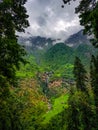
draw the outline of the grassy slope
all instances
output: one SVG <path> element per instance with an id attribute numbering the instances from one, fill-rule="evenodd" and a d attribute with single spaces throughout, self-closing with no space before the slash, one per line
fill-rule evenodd
<path id="1" fill-rule="evenodd" d="M 68 94 L 64 94 L 66 95 L 63 95 L 55 99 L 51 110 L 46 113 L 43 117 L 44 119 L 43 124 L 45 124 L 49 122 L 50 119 L 51 121 L 51 117 L 52 118 L 59 113 L 66 107 L 67 107 L 67 104 L 66 103 L 68 98 Z"/>
<path id="2" fill-rule="evenodd" d="M 62 110 L 66 107 L 67 107 L 66 103 L 68 98 L 68 94 L 64 94 L 66 95 L 63 95 L 53 100 L 52 107 L 47 113 L 43 113 L 42 117 L 39 118 L 43 118 L 42 124 L 46 124 L 54 117 L 61 112 L 62 112 Z M 43 66 L 40 66 L 36 64 L 35 59 L 32 55 L 31 56 L 27 58 L 30 63 L 29 63 L 24 66 L 25 65 L 21 65 L 21 67 L 20 71 L 17 71 L 17 77 L 25 78 L 26 76 L 26 78 L 29 77 L 27 78 L 35 77 L 37 72 L 38 71 L 42 72 L 46 70 Z M 60 74 L 60 77 L 62 77 L 62 73 L 65 69 L 65 72 L 63 73 L 67 74 L 68 72 L 68 75 L 71 69 L 72 71 L 73 65 L 69 64 L 67 64 L 62 68 L 60 69 L 62 70 L 58 70 Z M 58 72 L 57 74 L 55 71 L 54 76 L 55 77 L 57 77 Z"/>
<path id="3" fill-rule="evenodd" d="M 20 70 L 16 72 L 16 76 L 20 78 L 34 78 L 36 75 L 38 71 L 42 71 L 40 70 L 44 68 L 40 68 L 40 65 L 39 67 L 35 60 L 35 57 L 32 55 L 28 55 L 26 58 L 26 60 L 28 63 L 24 65 L 22 64 L 20 64 Z"/>

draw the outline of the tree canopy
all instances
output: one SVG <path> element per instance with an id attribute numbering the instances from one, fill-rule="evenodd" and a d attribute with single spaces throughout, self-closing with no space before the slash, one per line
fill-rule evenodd
<path id="1" fill-rule="evenodd" d="M 29 26 L 28 19 L 27 21 L 28 15 L 26 14 L 27 12 L 25 6 L 24 8 L 24 4 L 25 4 L 27 0 L 2 0 L 2 2 L 0 2 L 0 37 L 14 38 L 15 36 L 15 31 L 22 32 L 25 30 L 23 29 Z"/>
<path id="2" fill-rule="evenodd" d="M 87 79 L 86 75 L 86 71 L 84 67 L 81 62 L 81 61 L 77 56 L 75 59 L 74 66 L 74 70 L 73 71 L 76 83 L 76 85 L 77 89 L 82 91 L 87 92 L 86 83 Z"/>
<path id="3" fill-rule="evenodd" d="M 19 68 L 19 64 L 20 62 L 24 62 L 24 58 L 23 57 L 25 54 L 25 52 L 22 46 L 20 46 L 17 42 L 17 38 L 16 31 L 18 32 L 22 32 L 26 31 L 23 29 L 29 26 L 28 19 L 27 19 L 28 17 L 26 9 L 24 6 L 27 0 L 3 0 L 1 1 L 0 2 L 0 77 L 2 77 L 1 80 L 4 80 L 6 78 L 9 83 L 13 82 L 13 81 L 15 78 L 15 69 L 18 68 Z M 4 82 L 3 85 L 4 87 Z M 2 86 L 1 83 L 0 85 Z"/>

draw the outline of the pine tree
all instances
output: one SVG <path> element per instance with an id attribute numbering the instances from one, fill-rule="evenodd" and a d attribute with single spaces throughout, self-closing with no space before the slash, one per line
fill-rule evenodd
<path id="1" fill-rule="evenodd" d="M 98 56 L 96 56 L 92 55 L 91 63 L 90 67 L 91 71 L 90 69 L 91 79 L 91 86 L 94 93 L 95 106 L 96 110 L 96 122 L 97 122 L 98 122 Z M 97 127 L 97 123 L 96 124 L 96 128 Z"/>
<path id="2" fill-rule="evenodd" d="M 0 2 L 0 77 L 5 77 L 8 82 L 12 84 L 15 80 L 15 72 L 16 68 L 20 68 L 19 67 L 20 62 L 25 62 L 24 58 L 22 57 L 26 54 L 24 48 L 20 46 L 17 42 L 17 38 L 16 31 L 21 32 L 25 31 L 24 30 L 24 28 L 28 27 L 28 19 L 27 21 L 28 15 L 26 14 L 26 10 L 24 6 L 26 0 L 3 0 L 1 1 Z M 1 83 L 0 85 L 1 87 Z"/>
<path id="3" fill-rule="evenodd" d="M 28 15 L 26 14 L 26 10 L 24 6 L 26 0 L 0 0 L 0 130 L 21 130 L 22 128 L 20 122 L 20 118 L 19 111 L 17 111 L 22 108 L 20 106 L 19 109 L 18 108 L 19 104 L 14 97 L 15 95 L 12 96 L 12 92 L 11 94 L 10 91 L 9 87 L 16 81 L 15 77 L 16 69 L 18 69 L 21 61 L 23 64 L 25 61 L 23 57 L 26 54 L 23 47 L 20 46 L 17 42 L 17 38 L 16 31 L 21 32 L 25 31 L 24 30 L 24 28 L 28 27 L 28 19 L 27 21 Z"/>
<path id="4" fill-rule="evenodd" d="M 16 37 L 15 31 L 22 32 L 26 31 L 23 29 L 27 27 L 28 27 L 29 24 L 27 19 L 28 17 L 26 9 L 24 6 L 24 4 L 25 4 L 27 0 L 2 0 L 0 3 L 0 38 L 5 37 L 7 37 L 9 39 L 15 39 Z"/>
<path id="5" fill-rule="evenodd" d="M 94 111 L 91 104 L 90 104 L 88 95 L 87 95 L 83 92 L 82 91 L 78 91 L 74 90 L 72 94 L 71 92 L 68 100 L 68 107 L 66 113 L 66 130 L 88 130 L 86 129 L 93 130 L 95 127 L 95 118 L 94 120 L 95 116 Z"/>
<path id="6" fill-rule="evenodd" d="M 77 89 L 85 92 L 87 91 L 86 84 L 87 79 L 86 74 L 86 70 L 85 70 L 83 65 L 82 65 L 81 61 L 77 56 L 75 59 L 74 66 L 74 70 L 73 71 L 76 83 L 76 85 Z"/>
<path id="7" fill-rule="evenodd" d="M 89 129 L 90 130 L 94 129 L 94 123 L 95 125 L 94 120 L 95 122 L 94 117 L 95 115 L 93 110 L 92 108 L 92 104 L 91 104 L 89 95 L 88 91 L 86 87 L 86 79 L 87 81 L 86 73 L 86 69 L 85 71 L 83 64 L 82 66 L 81 60 L 77 57 L 76 57 L 74 65 L 74 75 L 76 83 L 76 90 L 75 88 L 71 88 L 70 94 L 68 102 L 67 117 L 67 126 L 66 130 L 85 130 Z"/>
<path id="8" fill-rule="evenodd" d="M 77 14 L 78 13 L 79 13 L 80 23 L 83 27 L 84 25 L 84 33 L 92 36 L 93 34 L 94 38 L 90 40 L 92 41 L 92 42 L 95 47 L 98 47 L 98 1 L 96 0 L 80 0 L 79 2 L 79 6 L 75 8 Z M 91 119 L 90 122 L 91 126 L 94 126 L 92 127 L 86 127 L 86 129 L 97 130 L 98 130 L 98 125 L 97 127 L 98 121 L 98 56 L 92 56 L 92 61 L 90 66 L 91 70 L 91 85 L 94 93 L 95 107 L 94 106 L 94 103 L 90 104 L 90 100 L 89 99 L 89 104 L 87 105 L 92 105 L 93 107 L 93 109 L 92 108 L 91 111 L 95 108 L 96 108 L 96 116 L 94 111 L 91 117 L 96 117 L 96 120 L 94 120 L 94 118 Z M 69 3 L 69 5 L 71 1 L 77 1 L 75 0 L 63 0 L 64 4 L 65 4 Z M 85 114 L 88 113 L 84 111 L 84 114 L 82 115 L 86 115 L 89 120 L 90 116 Z M 84 109 L 86 110 L 85 107 Z M 63 5 L 62 7 L 64 7 Z M 78 74 L 77 72 L 76 74 Z M 79 87 L 78 85 L 77 87 Z M 78 83 L 79 85 L 79 82 Z"/>

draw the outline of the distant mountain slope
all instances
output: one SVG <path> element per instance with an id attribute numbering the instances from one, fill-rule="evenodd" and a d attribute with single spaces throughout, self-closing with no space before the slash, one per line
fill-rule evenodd
<path id="1" fill-rule="evenodd" d="M 18 38 L 18 42 L 23 45 L 24 45 L 24 46 L 28 52 L 39 50 L 46 50 L 53 46 L 55 42 L 55 45 L 57 40 L 55 39 L 49 38 L 38 36 L 29 36 L 28 38 L 26 37 L 20 37 Z M 68 39 L 64 41 L 64 45 L 65 44 L 71 47 L 77 47 L 81 44 L 90 44 L 90 42 L 87 35 L 83 35 L 83 30 L 80 30 L 80 31 L 70 36 L 69 37 Z"/>
<path id="2" fill-rule="evenodd" d="M 31 37 L 26 38 L 28 37 L 19 37 L 18 40 L 19 44 L 23 45 L 27 52 L 27 53 L 32 54 L 35 58 L 37 64 L 41 64 L 43 60 L 43 56 L 47 49 L 48 49 L 53 46 L 53 44 L 54 40 L 50 38 L 48 38 L 37 36 L 35 37 L 31 36 L 33 37 L 29 36 Z"/>
<path id="3" fill-rule="evenodd" d="M 76 47 L 80 45 L 81 44 L 90 44 L 90 42 L 87 36 L 88 35 L 83 35 L 83 30 L 80 30 L 80 31 L 72 35 L 66 40 L 65 41 L 64 43 L 70 46 Z"/>
<path id="4" fill-rule="evenodd" d="M 95 52 L 93 46 L 86 44 L 80 44 L 76 49 L 75 47 L 74 54 L 74 55 L 79 57 L 81 59 L 82 63 L 84 63 L 86 66 L 89 65 L 91 57 L 91 55 L 96 53 L 96 50 Z"/>
<path id="5" fill-rule="evenodd" d="M 23 45 L 24 45 L 24 46 L 28 52 L 32 51 L 45 49 L 50 48 L 53 44 L 54 41 L 56 41 L 50 38 L 48 38 L 37 36 L 35 37 L 27 37 L 29 38 L 24 37 L 20 37 L 18 38 L 18 42 Z"/>
<path id="6" fill-rule="evenodd" d="M 46 61 L 47 62 L 52 64 L 61 65 L 68 63 L 72 61 L 73 52 L 74 52 L 72 48 L 67 46 L 63 43 L 60 43 L 56 44 L 52 47 L 45 53 L 45 57 Z"/>
<path id="7" fill-rule="evenodd" d="M 82 61 L 86 63 L 88 59 L 89 59 L 91 54 L 95 53 L 95 49 L 91 46 L 91 44 L 88 39 L 87 35 L 83 35 L 83 31 L 81 29 L 80 31 L 72 35 L 63 43 L 56 43 L 57 40 L 54 40 L 50 38 L 48 38 L 37 36 L 35 37 L 31 36 L 27 38 L 25 37 L 19 37 L 18 42 L 26 48 L 27 52 L 32 54 L 35 58 L 37 63 L 39 64 L 43 64 L 43 60 L 45 61 L 44 64 L 49 64 L 58 66 L 62 64 L 71 63 L 75 62 L 74 61 L 75 56 L 77 56 L 81 58 Z"/>
<path id="8" fill-rule="evenodd" d="M 56 44 L 53 46 L 48 50 L 47 51 L 45 54 L 45 58 L 46 62 L 50 64 L 51 65 L 55 64 L 54 65 L 59 67 L 60 66 L 68 63 L 73 64 L 74 62 L 75 56 L 77 56 L 81 59 L 83 63 L 87 65 L 88 63 L 89 65 L 91 55 L 96 53 L 96 52 L 93 47 L 93 46 L 86 44 L 82 44 L 78 45 L 78 46 L 77 48 L 71 47 L 68 46 L 63 43 L 60 43 Z"/>
<path id="9" fill-rule="evenodd" d="M 52 40 L 51 38 L 39 37 L 41 36 L 33 37 L 29 37 L 27 38 L 23 37 L 19 37 L 19 40 L 18 40 L 21 45 L 24 45 L 28 53 L 28 56 L 33 57 L 33 59 L 27 57 L 27 61 L 28 59 L 30 63 L 30 65 L 26 66 L 27 67 L 23 69 L 23 76 L 26 69 L 26 75 L 34 74 L 35 76 L 36 71 L 46 72 L 49 71 L 49 72 L 51 71 L 54 73 L 52 78 L 54 79 L 59 77 L 59 78 L 63 77 L 72 79 L 73 77 L 73 65 L 75 57 L 76 56 L 77 56 L 81 59 L 83 64 L 85 64 L 89 69 L 89 66 L 90 58 L 92 54 L 96 54 L 96 50 L 94 48 L 89 42 L 87 38 L 87 36 L 83 36 L 82 31 L 79 31 L 79 32 L 69 37 L 70 38 L 65 41 L 67 42 L 61 43 L 56 43 L 56 40 Z M 17 74 L 20 75 L 20 74 L 21 73 Z M 74 46 L 71 46 L 72 45 Z"/>

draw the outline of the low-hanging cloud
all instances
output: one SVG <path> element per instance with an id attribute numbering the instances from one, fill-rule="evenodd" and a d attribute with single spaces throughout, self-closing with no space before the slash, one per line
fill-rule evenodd
<path id="1" fill-rule="evenodd" d="M 81 26 L 79 24 L 79 19 L 77 15 L 75 13 L 75 8 L 78 4 L 77 2 L 73 2 L 71 5 L 67 5 L 63 8 L 60 6 L 63 4 L 62 0 L 28 0 L 28 3 L 27 1 L 26 6 L 29 17 L 30 26 L 26 31 L 31 33 L 33 37 L 34 36 L 38 36 L 38 35 L 47 37 L 56 38 L 66 39 L 68 36 L 74 33 L 79 31 L 81 28 Z"/>

